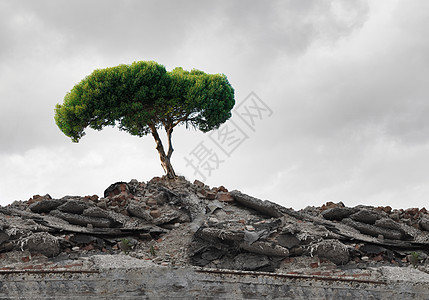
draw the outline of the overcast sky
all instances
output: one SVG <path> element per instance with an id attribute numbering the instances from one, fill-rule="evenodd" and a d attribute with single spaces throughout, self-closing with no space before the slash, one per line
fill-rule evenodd
<path id="1" fill-rule="evenodd" d="M 318 206 L 328 201 L 342 201 L 347 205 L 388 205 L 399 208 L 428 206 L 429 180 L 429 0 L 400 1 L 302 1 L 76 1 L 60 0 L 42 1 L 0 0 L 0 204 L 4 205 L 16 200 L 27 200 L 35 194 L 49 194 L 56 199 L 66 195 L 100 195 L 112 182 L 132 180 L 146 181 L 163 173 L 152 136 L 137 138 L 115 128 L 107 128 L 102 131 L 87 130 L 87 135 L 78 143 L 73 143 L 57 127 L 54 121 L 54 108 L 74 85 L 95 69 L 142 60 L 156 60 L 170 70 L 179 66 L 189 70 L 195 68 L 211 73 L 225 73 L 235 90 L 236 107 L 231 120 L 211 135 L 178 127 L 173 134 L 174 152 L 172 159 L 176 172 L 193 181 L 196 177 L 212 187 L 220 185 L 297 209 L 310 205 Z M 209 151 L 202 161 L 201 149 Z"/>

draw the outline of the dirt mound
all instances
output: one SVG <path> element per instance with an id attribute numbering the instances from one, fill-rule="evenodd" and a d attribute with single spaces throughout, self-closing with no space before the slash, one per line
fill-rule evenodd
<path id="1" fill-rule="evenodd" d="M 156 177 L 146 183 L 133 180 L 127 183 L 119 182 L 108 187 L 101 199 L 97 196 L 66 196 L 60 199 L 52 199 L 49 195 L 33 197 L 27 201 L 19 201 L 4 207 L 0 207 L 0 240 L 1 270 L 10 270 L 33 268 L 81 268 L 86 257 L 103 254 L 125 254 L 141 260 L 148 260 L 164 266 L 196 266 L 208 268 L 254 271 L 283 272 L 297 274 L 374 277 L 373 267 L 390 266 L 413 267 L 426 272 L 429 261 L 427 257 L 429 246 L 429 217 L 426 210 L 417 208 L 393 210 L 389 207 L 360 206 L 349 208 L 340 203 L 328 203 L 320 207 L 309 207 L 298 212 L 269 201 L 263 201 L 237 191 L 229 191 L 223 186 L 212 188 L 197 180 L 192 183 L 181 177 L 175 180 Z"/>

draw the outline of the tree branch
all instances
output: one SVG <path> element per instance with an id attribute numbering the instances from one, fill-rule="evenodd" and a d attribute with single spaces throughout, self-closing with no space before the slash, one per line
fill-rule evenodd
<path id="1" fill-rule="evenodd" d="M 172 144 L 172 138 L 173 126 L 167 129 L 166 127 L 167 138 L 168 140 L 168 151 L 167 155 L 168 159 L 170 159 L 172 154 L 174 150 Z"/>
<path id="2" fill-rule="evenodd" d="M 171 127 L 174 127 L 180 123 L 181 122 L 187 120 L 187 118 L 188 118 L 190 114 L 189 113 L 183 117 L 179 119 L 171 125 L 173 126 Z"/>

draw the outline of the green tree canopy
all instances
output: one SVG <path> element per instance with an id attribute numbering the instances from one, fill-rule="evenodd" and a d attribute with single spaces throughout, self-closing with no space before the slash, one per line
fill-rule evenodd
<path id="1" fill-rule="evenodd" d="M 168 177 L 173 179 L 176 175 L 170 161 L 173 150 L 171 139 L 174 127 L 180 124 L 186 124 L 205 132 L 215 129 L 231 117 L 231 110 L 235 104 L 234 91 L 224 74 L 207 74 L 198 70 L 186 71 L 181 68 L 176 68 L 170 72 L 166 71 L 165 67 L 153 61 L 139 61 L 131 64 L 95 70 L 72 88 L 65 96 L 63 104 L 57 104 L 55 110 L 55 121 L 61 131 L 77 143 L 85 134 L 85 129 L 89 127 L 100 131 L 104 126 L 118 126 L 119 129 L 140 137 L 151 133 L 156 142 L 162 165 Z M 163 127 L 167 134 L 168 144 L 168 150 L 166 154 L 157 130 Z"/>

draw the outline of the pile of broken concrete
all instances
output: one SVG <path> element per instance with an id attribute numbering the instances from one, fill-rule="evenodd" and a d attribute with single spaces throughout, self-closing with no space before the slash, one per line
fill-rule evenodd
<path id="1" fill-rule="evenodd" d="M 156 177 L 146 183 L 135 180 L 115 183 L 108 187 L 101 198 L 97 196 L 66 196 L 60 199 L 52 199 L 49 195 L 33 197 L 27 201 L 17 201 L 0 209 L 0 270 L 34 268 L 36 259 L 40 268 L 55 268 L 69 266 L 82 267 L 82 261 L 94 255 L 107 254 L 126 255 L 170 267 L 191 266 L 220 269 L 298 273 L 343 272 L 366 269 L 378 266 L 397 266 L 417 268 L 426 272 L 429 261 L 427 257 L 429 246 L 429 217 L 426 210 L 417 208 L 398 210 L 387 207 L 358 206 L 351 208 L 339 203 L 328 203 L 320 207 L 308 207 L 299 211 L 286 208 L 273 202 L 260 200 L 236 190 L 230 192 L 223 186 L 212 188 L 197 180 L 192 183 L 181 177 L 174 180 Z"/>

